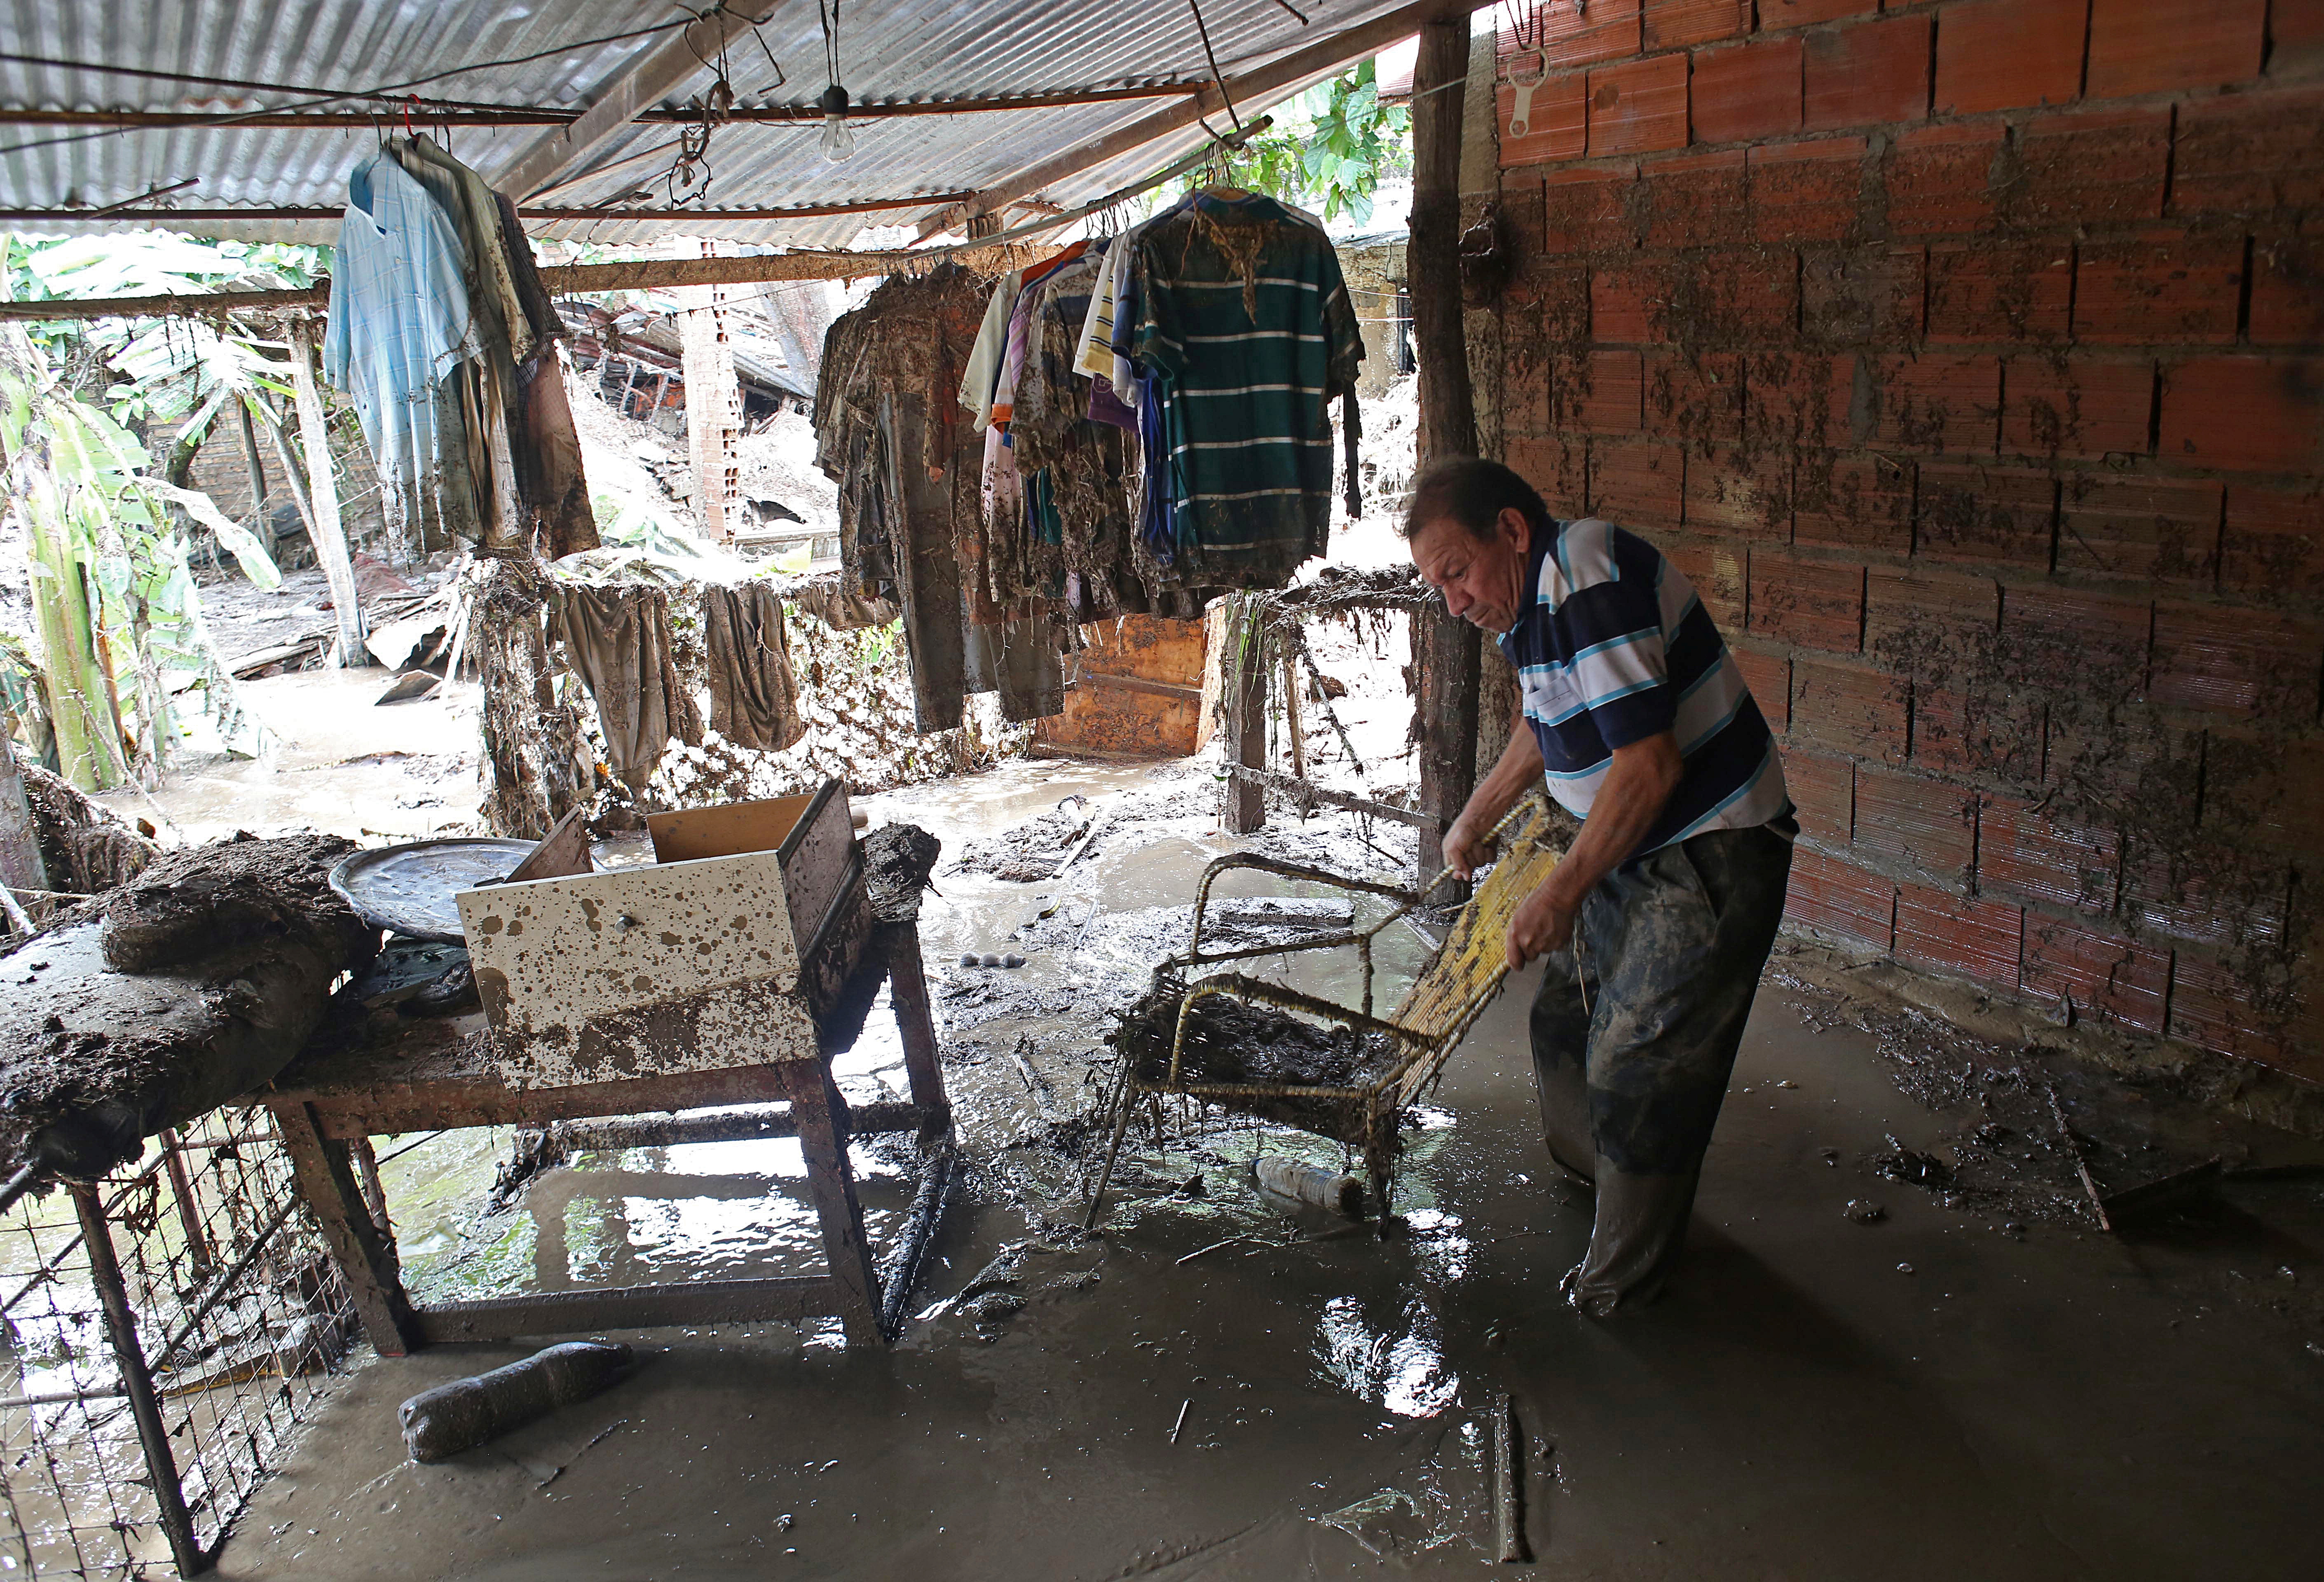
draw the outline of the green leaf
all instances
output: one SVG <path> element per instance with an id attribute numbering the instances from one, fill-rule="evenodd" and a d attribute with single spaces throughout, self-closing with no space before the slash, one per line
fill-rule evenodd
<path id="1" fill-rule="evenodd" d="M 142 486 L 153 495 L 184 508 L 198 523 L 209 529 L 235 557 L 244 574 L 254 585 L 270 591 L 281 584 L 281 574 L 265 548 L 250 530 L 221 511 L 206 493 L 146 479 Z"/>

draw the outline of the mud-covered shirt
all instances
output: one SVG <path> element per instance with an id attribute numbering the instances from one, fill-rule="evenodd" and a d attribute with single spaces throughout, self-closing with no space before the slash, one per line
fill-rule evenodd
<path id="1" fill-rule="evenodd" d="M 1628 860 L 1701 832 L 1759 825 L 1792 809 L 1772 735 L 1732 656 L 1687 578 L 1649 543 L 1602 520 L 1560 521 L 1531 548 L 1528 570 L 1530 601 L 1499 644 L 1520 678 L 1524 709 L 1540 746 L 1549 791 L 1572 813 L 1587 819 L 1616 750 L 1672 731 L 1685 766 L 1678 788 Z"/>

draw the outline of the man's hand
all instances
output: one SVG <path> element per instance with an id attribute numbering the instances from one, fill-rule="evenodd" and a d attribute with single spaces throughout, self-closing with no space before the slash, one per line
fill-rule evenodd
<path id="1" fill-rule="evenodd" d="M 1571 941 L 1577 908 L 1564 900 L 1554 882 L 1544 882 L 1523 902 L 1512 917 L 1507 935 L 1507 961 L 1511 970 L 1520 970 L 1534 958 L 1563 948 Z"/>
<path id="2" fill-rule="evenodd" d="M 1446 830 L 1442 842 L 1442 851 L 1444 865 L 1463 879 L 1472 878 L 1476 869 L 1490 853 L 1490 843 L 1485 833 L 1473 826 L 1465 814 L 1454 821 Z"/>

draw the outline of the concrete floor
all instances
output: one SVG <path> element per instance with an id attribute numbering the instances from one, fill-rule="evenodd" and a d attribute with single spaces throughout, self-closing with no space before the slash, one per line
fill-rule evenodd
<path id="1" fill-rule="evenodd" d="M 1097 1030 L 1070 1009 L 1024 1034 L 1045 1092 L 1006 1058 L 1016 1021 L 954 1026 L 949 1073 L 977 1172 L 945 1227 L 920 1319 L 894 1349 L 846 1351 L 827 1326 L 740 1326 L 630 1334 L 646 1359 L 629 1382 L 483 1449 L 429 1468 L 403 1461 L 394 1406 L 418 1389 L 524 1355 L 529 1347 L 450 1348 L 359 1367 L 242 1522 L 218 1568 L 225 1578 L 1218 1577 L 1474 1573 L 1492 1564 L 1483 1422 L 1506 1392 L 1526 1431 L 1530 1528 L 1542 1575 L 1594 1578 L 2312 1577 L 2324 1573 L 2314 1490 L 2324 1457 L 2324 1190 L 2314 1177 L 2246 1181 L 2134 1237 L 2113 1238 L 2053 1216 L 1955 1206 L 1873 1172 L 1895 1144 L 1932 1149 L 1975 1118 L 1906 1099 L 1878 1039 L 1834 1015 L 1837 997 L 1792 982 L 1762 993 L 1706 1173 L 1686 1266 L 1661 1306 L 1602 1325 L 1562 1308 L 1554 1286 L 1585 1245 L 1587 1217 L 1545 1182 L 1522 1031 L 1531 973 L 1489 1010 L 1456 1058 L 1409 1157 L 1399 1234 L 1386 1242 L 1262 1205 L 1244 1182 L 1253 1149 L 1338 1151 L 1284 1135 L 1215 1130 L 1137 1154 L 1099 1239 L 1076 1241 L 1069 1171 L 1030 1139 L 1080 1103 L 1070 1058 Z M 408 1251 L 434 1236 L 436 1276 L 540 1283 L 799 1267 L 798 1184 L 779 1143 L 641 1151 L 539 1178 L 525 1209 L 480 1236 L 443 1202 L 487 1154 L 475 1136 L 396 1185 Z M 881 798 L 876 813 L 962 829 L 998 827 L 1074 789 L 1121 789 L 1135 775 L 1019 768 L 976 786 Z M 1185 900 L 1213 839 L 1196 823 L 1101 858 L 1080 886 L 1114 915 Z M 992 939 L 1029 905 L 1024 888 L 940 872 L 925 931 L 943 1005 L 953 952 Z M 946 1302 L 1011 1246 L 1010 1301 Z M 877 1231 L 909 1189 L 895 1164 L 865 1158 Z M 2246 1127 L 2219 1127 L 2229 1159 L 2310 1156 Z M 1062 951 L 1026 970 L 1071 989 L 1076 967 Z M 859 1092 L 889 1057 L 876 1048 L 846 1069 Z M 1886 1209 L 1869 1227 L 1842 1214 L 1851 1199 Z M 1199 1173 L 1204 1197 L 1172 1194 Z"/>

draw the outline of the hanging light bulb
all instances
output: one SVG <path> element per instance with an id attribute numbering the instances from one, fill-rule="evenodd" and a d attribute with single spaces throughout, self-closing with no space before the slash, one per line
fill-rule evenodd
<path id="1" fill-rule="evenodd" d="M 845 119 L 850 99 L 846 89 L 835 83 L 826 88 L 820 97 L 819 104 L 824 118 L 819 140 L 825 158 L 835 162 L 849 158 L 854 151 L 854 139 Z"/>

